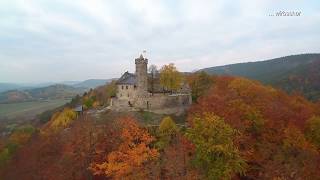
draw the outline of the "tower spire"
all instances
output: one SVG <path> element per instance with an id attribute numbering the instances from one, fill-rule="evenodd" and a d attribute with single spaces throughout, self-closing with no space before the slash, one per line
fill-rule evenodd
<path id="1" fill-rule="evenodd" d="M 145 50 L 144 49 L 142 53 L 145 58 L 146 56 L 147 51 Z"/>

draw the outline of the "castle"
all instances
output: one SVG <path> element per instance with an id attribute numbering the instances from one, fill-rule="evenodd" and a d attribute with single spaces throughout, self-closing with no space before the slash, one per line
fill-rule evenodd
<path id="1" fill-rule="evenodd" d="M 147 70 L 148 66 L 148 59 L 140 55 L 140 57 L 135 59 L 136 70 L 134 74 L 127 71 L 120 77 L 116 83 L 117 87 L 117 92 L 115 97 L 111 99 L 111 109 L 120 111 L 141 110 L 149 111 L 157 113 L 165 114 L 180 113 L 184 111 L 192 102 L 190 90 L 189 86 L 185 83 L 181 83 L 181 88 L 173 93 L 168 93 L 162 85 L 161 87 L 159 73 L 149 74 Z"/>

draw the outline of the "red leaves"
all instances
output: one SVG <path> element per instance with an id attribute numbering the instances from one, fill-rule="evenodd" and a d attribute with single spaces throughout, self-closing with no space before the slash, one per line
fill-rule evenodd
<path id="1" fill-rule="evenodd" d="M 143 164 L 158 158 L 158 154 L 157 150 L 149 147 L 150 143 L 155 139 L 151 136 L 150 136 L 146 130 L 139 127 L 136 121 L 133 118 L 127 117 L 119 120 L 122 128 L 120 137 L 121 143 L 117 149 L 106 155 L 106 160 L 101 163 L 95 163 L 91 164 L 90 168 L 94 174 L 98 174 L 116 178 L 116 179 L 131 176 L 135 171 L 143 169 Z"/>
<path id="2" fill-rule="evenodd" d="M 192 119 L 196 114 L 200 114 L 204 112 L 211 112 L 225 119 L 226 123 L 240 131 L 242 135 L 237 137 L 236 142 L 239 148 L 253 167 L 251 169 L 259 169 L 268 175 L 263 177 L 274 177 L 271 171 L 276 169 L 279 175 L 287 173 L 291 171 L 297 171 L 295 177 L 303 177 L 301 173 L 308 173 L 311 177 L 318 172 L 311 168 L 304 168 L 305 171 L 298 171 L 292 163 L 300 163 L 305 167 L 318 167 L 319 163 L 312 160 L 320 155 L 313 153 L 312 146 L 306 141 L 302 132 L 304 131 L 306 122 L 309 118 L 318 113 L 317 106 L 298 95 L 293 95 L 289 96 L 280 90 L 265 86 L 257 82 L 235 77 L 217 77 L 213 86 L 206 95 L 199 98 L 197 103 L 190 110 L 188 120 Z M 280 149 L 287 143 L 294 145 L 296 155 Z M 253 170 L 248 172 L 248 176 L 253 175 L 253 178 L 259 178 L 256 171 Z M 281 158 L 292 159 L 292 161 L 286 161 L 282 162 Z M 309 159 L 304 161 L 300 156 Z M 271 166 L 277 166 L 272 169 Z"/>

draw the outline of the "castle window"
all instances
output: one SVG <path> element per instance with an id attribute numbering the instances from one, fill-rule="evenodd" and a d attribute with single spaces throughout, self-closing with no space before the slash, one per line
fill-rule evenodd
<path id="1" fill-rule="evenodd" d="M 122 86 L 122 91 L 124 88 L 122 84 Z"/>
<path id="2" fill-rule="evenodd" d="M 128 89 L 128 86 L 126 86 L 126 89 Z"/>
<path id="3" fill-rule="evenodd" d="M 129 97 L 129 93 L 127 96 Z"/>
<path id="4" fill-rule="evenodd" d="M 134 89 L 136 89 L 136 85 L 134 85 Z"/>

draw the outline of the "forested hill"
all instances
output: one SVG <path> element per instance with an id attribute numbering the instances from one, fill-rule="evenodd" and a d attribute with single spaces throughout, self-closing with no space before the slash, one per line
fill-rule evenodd
<path id="1" fill-rule="evenodd" d="M 40 126 L 19 126 L 5 139 L 0 140 L 0 179 L 53 179 L 58 180 L 83 179 L 233 179 L 320 179 L 320 103 L 313 103 L 298 95 L 290 95 L 269 86 L 265 86 L 258 82 L 239 77 L 217 76 L 210 76 L 204 73 L 194 73 L 186 77 L 192 91 L 193 97 L 198 97 L 184 115 L 168 115 L 156 114 L 146 111 L 136 111 L 126 112 L 110 111 L 107 107 L 116 92 L 116 86 L 115 82 L 94 89 L 76 98 L 63 108 L 57 110 Z M 82 104 L 85 110 L 82 114 L 77 114 L 71 109 L 77 104 Z"/>
<path id="2" fill-rule="evenodd" d="M 279 87 L 289 92 L 295 91 L 299 91 L 303 93 L 307 98 L 315 100 L 320 98 L 320 54 L 302 54 L 298 55 L 294 55 L 283 57 L 262 61 L 242 63 L 206 68 L 199 71 L 204 71 L 210 74 L 223 74 L 241 76 L 252 79 L 258 80 L 266 84 L 275 85 L 273 86 Z"/>
<path id="3" fill-rule="evenodd" d="M 84 88 L 76 88 L 71 86 L 60 84 L 55 84 L 57 85 L 52 85 L 47 87 L 37 88 L 25 90 L 12 90 L 0 93 L 0 103 L 7 103 L 22 102 L 35 100 L 44 99 L 56 99 L 71 98 L 78 94 L 82 94 L 85 90 Z"/>

